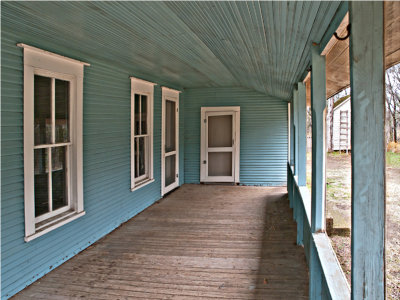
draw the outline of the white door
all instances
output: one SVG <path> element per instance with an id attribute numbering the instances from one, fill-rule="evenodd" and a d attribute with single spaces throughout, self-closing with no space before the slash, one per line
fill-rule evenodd
<path id="1" fill-rule="evenodd" d="M 201 161 L 200 176 L 202 182 L 228 182 L 239 183 L 240 131 L 240 107 L 203 107 L 201 112 L 202 116 L 201 153 Z"/>
<path id="2" fill-rule="evenodd" d="M 179 186 L 179 92 L 168 88 L 163 87 L 162 90 L 162 196 L 175 188 Z"/>

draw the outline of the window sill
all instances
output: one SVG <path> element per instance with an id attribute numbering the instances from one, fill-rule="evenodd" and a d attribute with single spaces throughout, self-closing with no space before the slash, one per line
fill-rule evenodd
<path id="1" fill-rule="evenodd" d="M 135 191 L 145 186 L 154 182 L 156 180 L 154 179 L 149 179 L 144 181 L 143 181 L 137 184 L 137 186 L 136 184 L 134 188 L 131 188 L 131 192 Z"/>
<path id="2" fill-rule="evenodd" d="M 76 219 L 85 215 L 85 211 L 83 211 L 78 213 L 74 212 L 69 214 L 63 214 L 57 218 L 55 222 L 51 222 L 50 224 L 43 224 L 45 225 L 39 227 L 34 234 L 25 237 L 25 242 L 28 242 L 37 238 L 51 231 L 68 223 Z"/>

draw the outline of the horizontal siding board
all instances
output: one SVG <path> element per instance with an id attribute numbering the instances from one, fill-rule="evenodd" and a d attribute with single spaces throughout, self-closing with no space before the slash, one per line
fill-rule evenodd
<path id="1" fill-rule="evenodd" d="M 198 183 L 200 179 L 200 110 L 202 106 L 241 106 L 241 112 L 240 169 L 240 183 L 247 185 L 281 185 L 286 184 L 287 144 L 287 103 L 275 98 L 243 88 L 210 88 L 206 89 L 185 89 L 185 119 L 185 183 Z"/>

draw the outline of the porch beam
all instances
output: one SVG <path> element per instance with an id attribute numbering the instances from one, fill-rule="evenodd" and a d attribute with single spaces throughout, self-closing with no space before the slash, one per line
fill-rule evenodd
<path id="1" fill-rule="evenodd" d="M 349 2 L 350 21 L 351 25 L 350 48 L 351 107 L 352 145 L 352 262 L 352 299 L 385 299 L 385 294 L 385 171 L 384 114 L 385 110 L 384 67 L 384 37 L 383 2 Z"/>
<path id="2" fill-rule="evenodd" d="M 306 130 L 306 88 L 304 82 L 299 82 L 298 85 L 297 95 L 298 103 L 298 144 L 297 142 L 298 148 L 298 182 L 299 186 L 306 186 L 306 165 L 307 161 L 306 152 L 307 143 Z"/>
<path id="3" fill-rule="evenodd" d="M 314 233 L 325 229 L 325 156 L 325 119 L 326 97 L 326 70 L 325 57 L 319 54 L 319 46 L 315 44 L 311 48 L 311 59 L 312 63 L 311 82 L 311 99 L 312 121 L 312 174 L 311 209 L 311 227 L 312 233 Z"/>

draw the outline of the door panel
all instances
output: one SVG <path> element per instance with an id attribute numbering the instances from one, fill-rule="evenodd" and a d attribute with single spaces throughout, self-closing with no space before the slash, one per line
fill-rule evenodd
<path id="1" fill-rule="evenodd" d="M 209 152 L 208 155 L 208 176 L 226 176 L 231 177 L 233 176 L 232 163 L 232 152 Z"/>
<path id="2" fill-rule="evenodd" d="M 208 147 L 231 147 L 232 143 L 233 115 L 223 115 L 219 116 L 208 116 Z"/>
<path id="3" fill-rule="evenodd" d="M 165 151 L 166 153 L 177 150 L 176 149 L 176 117 L 176 106 L 175 102 L 170 100 L 166 100 L 166 104 L 165 109 L 166 107 L 165 129 Z"/>

